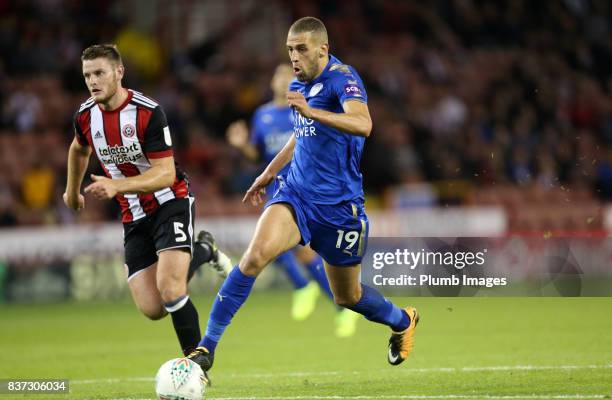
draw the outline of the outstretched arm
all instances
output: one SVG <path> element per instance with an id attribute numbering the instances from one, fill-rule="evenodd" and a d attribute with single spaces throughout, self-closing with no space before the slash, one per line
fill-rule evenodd
<path id="1" fill-rule="evenodd" d="M 276 177 L 279 171 L 281 171 L 292 159 L 295 146 L 295 136 L 292 135 L 281 151 L 280 151 L 268 165 L 261 175 L 259 175 L 251 186 L 247 191 L 242 201 L 245 202 L 249 199 L 252 205 L 257 205 L 263 202 L 262 194 L 265 194 L 265 187 L 271 183 Z"/>
<path id="2" fill-rule="evenodd" d="M 287 97 L 288 103 L 298 111 L 303 117 L 315 120 L 323 124 L 350 134 L 360 136 L 369 137 L 372 127 L 372 123 L 367 104 L 361 101 L 355 100 L 344 101 L 343 105 L 344 113 L 336 113 L 310 107 L 302 94 L 298 92 L 288 92 Z"/>

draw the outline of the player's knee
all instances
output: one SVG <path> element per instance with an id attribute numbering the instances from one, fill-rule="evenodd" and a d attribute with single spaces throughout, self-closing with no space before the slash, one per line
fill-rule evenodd
<path id="1" fill-rule="evenodd" d="M 354 306 L 358 302 L 360 298 L 360 294 L 357 292 L 353 292 L 355 293 L 346 293 L 338 295 L 334 295 L 334 301 L 336 305 L 346 308 Z"/>
<path id="2" fill-rule="evenodd" d="M 175 280 L 167 279 L 160 279 L 158 282 L 158 289 L 161 297 L 164 303 L 170 302 L 186 294 L 187 290 L 185 282 L 176 282 Z"/>
<path id="3" fill-rule="evenodd" d="M 265 267 L 269 262 L 269 258 L 265 256 L 265 252 L 258 248 L 252 248 L 247 251 L 244 255 L 239 265 L 241 272 L 246 275 L 251 276 L 257 276 Z"/>
<path id="4" fill-rule="evenodd" d="M 141 305 L 140 310 L 144 316 L 151 320 L 158 320 L 163 318 L 168 314 L 160 303 L 158 306 L 150 305 L 142 307 Z"/>

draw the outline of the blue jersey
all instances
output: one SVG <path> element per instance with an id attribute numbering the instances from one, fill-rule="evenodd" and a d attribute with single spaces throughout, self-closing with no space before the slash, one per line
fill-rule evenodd
<path id="1" fill-rule="evenodd" d="M 365 138 L 349 134 L 304 117 L 294 110 L 293 115 L 293 127 L 296 144 L 286 183 L 308 202 L 319 204 L 335 204 L 349 200 L 363 200 L 362 177 L 359 168 Z M 311 82 L 292 81 L 289 90 L 302 93 L 311 107 L 337 113 L 343 113 L 343 103 L 351 99 L 367 103 L 367 95 L 362 81 L 353 67 L 344 64 L 335 57 L 330 55 L 330 60 L 322 73 Z"/>
<path id="2" fill-rule="evenodd" d="M 283 148 L 290 138 L 293 132 L 293 118 L 290 106 L 282 107 L 277 106 L 272 103 L 268 103 L 257 108 L 253 116 L 251 125 L 252 127 L 251 143 L 258 149 L 261 159 L 267 166 L 277 154 Z M 289 164 L 278 173 L 285 176 L 289 168 Z"/>

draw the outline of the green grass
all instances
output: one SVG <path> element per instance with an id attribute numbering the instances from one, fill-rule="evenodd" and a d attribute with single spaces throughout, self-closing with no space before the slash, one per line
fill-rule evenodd
<path id="1" fill-rule="evenodd" d="M 355 338 L 340 340 L 333 336 L 334 309 L 322 299 L 316 313 L 306 321 L 298 323 L 289 319 L 290 292 L 256 292 L 237 316 L 218 349 L 212 374 L 214 386 L 206 391 L 206 398 L 265 398 L 336 399 L 461 398 L 474 399 L 489 396 L 493 398 L 595 398 L 612 395 L 612 298 L 415 298 L 410 302 L 419 308 L 422 318 L 416 333 L 416 347 L 409 360 L 398 367 L 387 366 L 385 357 L 388 328 L 362 320 Z M 71 380 L 70 395 L 30 395 L 30 398 L 110 399 L 115 398 L 154 398 L 153 377 L 158 367 L 166 360 L 178 356 L 178 347 L 169 319 L 153 322 L 141 317 L 127 299 L 119 302 L 0 306 L 0 378 L 67 378 Z M 195 297 L 204 326 L 212 297 Z M 396 299 L 398 304 L 409 304 L 408 299 Z M 0 400 L 12 397 L 0 394 Z"/>

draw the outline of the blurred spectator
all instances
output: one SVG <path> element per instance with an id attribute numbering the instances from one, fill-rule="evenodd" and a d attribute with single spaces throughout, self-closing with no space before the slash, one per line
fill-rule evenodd
<path id="1" fill-rule="evenodd" d="M 474 193 L 512 184 L 525 194 L 523 201 L 531 201 L 528 193 L 551 193 L 549 199 L 566 199 L 572 188 L 585 189 L 590 199 L 612 200 L 612 77 L 608 69 L 612 61 L 612 8 L 606 0 L 543 2 L 525 0 L 404 2 L 389 0 L 331 3 L 320 0 L 299 2 L 255 1 L 237 8 L 238 3 L 218 1 L 165 3 L 160 0 L 148 2 L 146 10 L 133 17 L 139 2 L 107 0 L 93 3 L 56 0 L 52 2 L 31 0 L 5 4 L 0 17 L 0 180 L 0 212 L 8 223 L 38 206 L 52 213 L 64 186 L 65 151 L 71 138 L 71 115 L 88 96 L 81 77 L 79 56 L 81 49 L 93 43 L 117 41 L 126 61 L 126 84 L 155 98 L 164 106 L 175 140 L 176 154 L 191 176 L 194 190 L 201 193 L 199 213 L 253 213 L 237 200 L 256 171 L 238 159 L 222 138 L 228 122 L 247 116 L 270 96 L 267 83 L 276 63 L 287 59 L 283 48 L 287 28 L 294 19 L 308 14 L 320 17 L 327 25 L 333 54 L 356 67 L 365 81 L 375 128 L 366 145 L 362 166 L 367 195 L 390 198 L 386 205 L 470 203 Z M 487 199 L 515 207 L 515 196 L 487 195 Z M 87 219 L 106 218 L 107 211 L 91 212 Z M 70 221 L 63 212 L 55 219 Z M 45 158 L 44 169 L 37 168 Z"/>
<path id="2" fill-rule="evenodd" d="M 27 171 L 23 177 L 21 190 L 24 204 L 27 208 L 36 210 L 49 208 L 52 203 L 54 192 L 54 184 L 55 178 L 53 170 L 39 162 L 34 162 L 30 170 Z"/>

